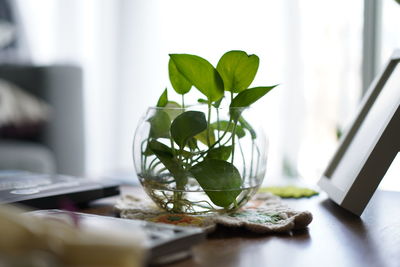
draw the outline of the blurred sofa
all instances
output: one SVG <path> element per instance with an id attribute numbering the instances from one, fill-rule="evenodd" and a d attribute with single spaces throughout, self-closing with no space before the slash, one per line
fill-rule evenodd
<path id="1" fill-rule="evenodd" d="M 71 175 L 80 176 L 85 173 L 85 161 L 83 97 L 83 77 L 81 67 L 65 65 L 45 66 L 14 65 L 0 65 L 0 79 L 8 81 L 35 96 L 45 101 L 50 107 L 50 120 L 41 127 L 40 132 L 34 140 L 27 140 L 16 138 L 0 138 L 0 169 L 18 169 L 45 173 L 54 172 Z"/>

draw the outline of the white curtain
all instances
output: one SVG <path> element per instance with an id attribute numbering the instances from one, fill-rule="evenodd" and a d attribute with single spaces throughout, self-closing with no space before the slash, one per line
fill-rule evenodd
<path id="1" fill-rule="evenodd" d="M 121 42 L 123 33 L 120 27 L 121 23 L 119 14 L 121 9 L 122 1 L 98 0 L 45 0 L 40 2 L 32 0 L 18 0 L 19 12 L 22 18 L 30 47 L 32 56 L 32 61 L 37 64 L 74 64 L 82 66 L 84 73 L 84 95 L 87 160 L 88 164 L 86 168 L 88 176 L 95 176 L 116 169 L 118 165 L 118 140 L 117 131 L 120 124 L 124 123 L 120 118 L 117 107 L 122 91 L 120 84 L 121 80 Z"/>
<path id="2" fill-rule="evenodd" d="M 270 143 L 269 162 L 266 181 L 272 182 L 283 175 L 299 175 L 314 179 L 318 178 L 336 145 L 336 133 L 353 111 L 357 104 L 360 90 L 360 68 L 362 21 L 362 0 L 348 1 L 287 0 L 283 1 L 261 0 L 238 1 L 234 0 L 205 0 L 201 1 L 167 0 L 41 0 L 17 0 L 23 18 L 34 62 L 41 64 L 65 63 L 70 62 L 81 65 L 85 72 L 85 92 L 88 162 L 87 171 L 89 175 L 97 175 L 122 170 L 132 173 L 131 145 L 135 126 L 147 107 L 155 104 L 159 95 L 165 87 L 171 88 L 168 80 L 167 65 L 169 53 L 192 53 L 205 57 L 215 64 L 223 53 L 229 50 L 238 49 L 260 56 L 260 67 L 254 85 L 281 84 L 278 88 L 254 107 L 258 110 L 259 121 L 264 124 Z"/>

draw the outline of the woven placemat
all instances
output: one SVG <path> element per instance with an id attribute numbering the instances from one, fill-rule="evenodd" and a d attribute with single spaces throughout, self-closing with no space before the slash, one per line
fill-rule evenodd
<path id="1" fill-rule="evenodd" d="M 123 195 L 117 202 L 115 208 L 119 211 L 122 218 L 136 219 L 154 222 L 172 224 L 182 226 L 189 226 L 200 227 L 209 232 L 213 232 L 218 224 L 234 228 L 244 228 L 252 232 L 259 233 L 274 233 L 289 232 L 295 230 L 306 228 L 312 221 L 312 214 L 308 211 L 295 211 L 282 202 L 281 198 L 266 192 L 256 194 L 244 207 L 234 212 L 221 214 L 212 214 L 192 215 L 167 213 L 159 208 L 146 196 Z"/>

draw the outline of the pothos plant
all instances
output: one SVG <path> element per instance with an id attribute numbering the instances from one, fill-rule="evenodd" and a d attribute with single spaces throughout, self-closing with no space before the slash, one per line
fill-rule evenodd
<path id="1" fill-rule="evenodd" d="M 195 203 L 186 200 L 183 195 L 189 179 L 195 179 L 214 205 L 224 208 L 238 206 L 236 198 L 241 192 L 243 178 L 234 163 L 236 139 L 249 134 L 253 140 L 257 137 L 255 131 L 242 115 L 243 110 L 264 96 L 277 85 L 249 88 L 256 75 L 259 65 L 259 58 L 255 55 L 249 55 L 243 51 L 229 51 L 221 57 L 216 67 L 204 58 L 195 55 L 185 54 L 171 54 L 168 66 L 170 81 L 174 90 L 181 95 L 181 104 L 168 99 L 167 88 L 158 99 L 156 112 L 147 120 L 150 124 L 150 131 L 148 136 L 141 144 L 141 177 L 151 178 L 146 181 L 163 187 L 163 183 L 174 184 L 176 190 L 172 198 L 166 202 L 159 201 L 159 205 L 170 212 L 181 212 L 191 208 Z M 197 101 L 207 107 L 207 112 L 189 110 L 184 100 L 193 87 L 205 96 Z M 228 103 L 229 120 L 221 120 L 218 115 L 219 108 L 224 102 Z M 169 171 L 169 176 L 167 180 L 158 178 L 161 171 Z M 213 119 L 210 112 L 214 108 L 217 112 L 217 116 Z M 164 166 L 156 173 L 157 166 Z"/>

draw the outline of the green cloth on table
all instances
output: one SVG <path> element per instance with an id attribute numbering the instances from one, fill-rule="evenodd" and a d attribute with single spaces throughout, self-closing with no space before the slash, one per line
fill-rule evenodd
<path id="1" fill-rule="evenodd" d="M 317 191 L 307 188 L 295 186 L 273 186 L 269 187 L 260 188 L 258 192 L 268 192 L 280 197 L 285 198 L 296 198 L 311 197 L 319 194 Z"/>

